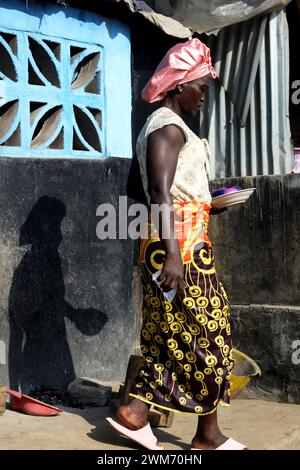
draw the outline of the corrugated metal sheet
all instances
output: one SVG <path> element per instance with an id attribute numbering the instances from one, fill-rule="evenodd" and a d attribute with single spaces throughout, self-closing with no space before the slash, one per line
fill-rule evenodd
<path id="1" fill-rule="evenodd" d="M 289 110 L 289 67 L 288 28 L 285 11 L 272 12 L 267 18 L 255 19 L 242 24 L 227 27 L 216 37 L 210 37 L 209 41 L 214 61 L 220 80 L 215 80 L 211 85 L 201 123 L 200 135 L 209 139 L 212 153 L 210 165 L 211 178 L 268 174 L 281 174 L 291 172 L 293 163 L 293 150 L 290 135 Z"/>

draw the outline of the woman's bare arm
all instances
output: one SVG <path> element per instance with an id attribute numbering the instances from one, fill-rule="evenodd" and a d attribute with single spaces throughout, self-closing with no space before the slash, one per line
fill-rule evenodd
<path id="1" fill-rule="evenodd" d="M 165 291 L 175 287 L 181 290 L 183 283 L 183 278 L 184 270 L 180 251 L 174 230 L 174 213 L 172 210 L 173 202 L 170 191 L 174 178 L 180 150 L 184 144 L 184 136 L 180 128 L 175 125 L 169 125 L 151 133 L 148 138 L 147 155 L 148 191 L 150 196 L 151 204 L 166 205 L 170 210 L 159 214 L 158 229 L 166 254 L 161 275 L 159 280 L 164 280 L 162 286 Z"/>

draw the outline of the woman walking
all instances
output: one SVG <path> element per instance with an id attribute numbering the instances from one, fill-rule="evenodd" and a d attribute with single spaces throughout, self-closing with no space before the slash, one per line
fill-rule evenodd
<path id="1" fill-rule="evenodd" d="M 230 308 L 225 291 L 216 274 L 208 231 L 211 197 L 208 184 L 209 147 L 207 141 L 194 134 L 182 119 L 185 114 L 195 116 L 203 104 L 210 80 L 216 77 L 208 47 L 196 38 L 176 45 L 168 51 L 142 92 L 142 98 L 150 103 L 160 101 L 161 106 L 149 116 L 139 136 L 137 143 L 137 154 L 144 189 L 149 206 L 158 205 L 165 208 L 156 219 L 151 219 L 147 227 L 147 236 L 141 240 L 139 260 L 141 269 L 143 286 L 143 323 L 141 335 L 141 349 L 145 359 L 145 364 L 140 371 L 131 390 L 132 401 L 127 405 L 120 406 L 116 413 L 120 423 L 107 418 L 114 428 L 149 449 L 160 449 L 147 420 L 148 412 L 151 405 L 164 409 L 198 416 L 198 426 L 191 444 L 192 449 L 242 449 L 246 447 L 222 434 L 217 422 L 217 407 L 219 403 L 230 405 L 230 374 L 233 367 L 230 321 Z M 173 300 L 166 297 L 165 293 L 173 289 L 178 293 Z M 152 276 L 161 271 L 156 284 Z"/>

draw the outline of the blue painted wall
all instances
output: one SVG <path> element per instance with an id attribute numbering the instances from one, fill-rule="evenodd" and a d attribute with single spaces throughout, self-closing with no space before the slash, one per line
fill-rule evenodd
<path id="1" fill-rule="evenodd" d="M 7 60 L 15 71 L 15 76 L 0 75 L 1 95 L 6 97 L 0 103 L 16 101 L 14 108 L 14 114 L 6 134 L 2 131 L 2 145 L 0 154 L 5 155 L 25 156 L 88 157 L 119 156 L 130 158 L 132 154 L 131 147 L 131 80 L 130 57 L 130 35 L 129 28 L 118 20 L 104 18 L 98 15 L 75 9 L 53 6 L 31 0 L 26 8 L 26 2 L 14 0 L 9 2 L 0 0 L 0 45 L 9 58 Z M 98 54 L 95 66 L 98 72 L 97 92 L 92 93 L 86 90 L 84 86 L 73 86 L 79 64 L 90 58 L 91 60 Z M 20 144 L 4 145 L 16 131 L 20 136 Z M 79 120 L 83 126 L 88 121 L 92 132 L 81 133 L 77 125 Z M 30 83 L 27 73 L 29 62 L 38 83 Z M 39 139 L 39 129 L 47 116 L 49 120 L 45 122 L 45 127 L 51 132 L 43 132 Z M 39 56 L 47 63 L 44 75 L 38 62 Z M 65 143 L 54 141 L 60 138 L 60 132 L 63 125 Z M 79 137 L 74 149 L 72 135 L 74 129 Z M 101 116 L 95 117 L 97 110 L 101 110 Z M 28 114 L 31 102 L 32 114 Z M 77 106 L 77 117 L 73 106 Z M 55 80 L 51 80 L 51 70 Z M 73 47 L 73 57 L 70 51 Z M 54 48 L 55 42 L 59 47 Z M 101 146 L 96 143 L 99 139 Z M 21 128 L 18 129 L 19 120 Z"/>

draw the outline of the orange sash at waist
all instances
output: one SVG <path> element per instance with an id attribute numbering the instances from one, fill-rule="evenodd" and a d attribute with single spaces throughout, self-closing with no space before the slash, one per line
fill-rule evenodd
<path id="1" fill-rule="evenodd" d="M 191 254 L 194 246 L 201 242 L 206 243 L 210 248 L 211 244 L 208 235 L 209 216 L 211 205 L 209 204 L 194 201 L 190 202 L 174 202 L 173 206 L 174 210 L 175 228 L 176 237 L 178 241 L 183 261 L 185 263 L 191 261 Z M 160 240 L 158 232 L 151 216 L 149 221 L 144 228 L 141 238 L 139 262 L 145 262 L 145 253 L 150 244 Z"/>

